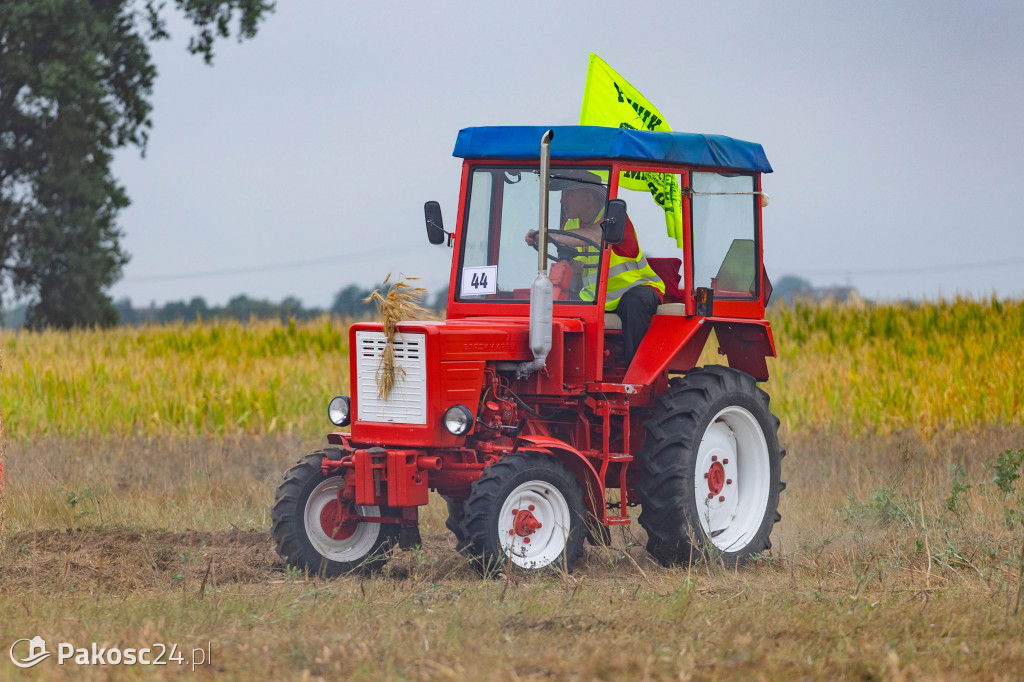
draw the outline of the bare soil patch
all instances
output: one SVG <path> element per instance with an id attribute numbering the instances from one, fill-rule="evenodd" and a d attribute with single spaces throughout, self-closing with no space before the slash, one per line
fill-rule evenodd
<path id="1" fill-rule="evenodd" d="M 290 574 L 276 552 L 269 532 L 257 529 L 222 531 L 193 531 L 176 532 L 153 530 L 73 529 L 20 531 L 9 538 L 5 564 L 0 569 L 0 594 L 42 590 L 57 593 L 79 590 L 96 591 L 111 594 L 176 590 L 199 592 L 219 586 L 238 585 L 274 585 L 283 581 L 298 582 L 309 580 L 309 576 Z M 429 565 L 433 574 L 449 578 L 459 576 L 471 579 L 478 578 L 466 559 L 454 552 L 454 542 L 444 533 L 430 533 L 424 536 L 424 549 L 410 553 L 395 550 L 391 561 L 386 567 L 382 577 L 397 580 L 409 579 L 422 566 Z"/>
<path id="2" fill-rule="evenodd" d="M 9 539 L 9 555 L 1 583 L 4 590 L 34 589 L 45 585 L 58 590 L 74 587 L 114 592 L 167 588 L 185 582 L 194 583 L 208 573 L 216 583 L 257 583 L 279 578 L 284 566 L 275 553 L 268 532 L 255 530 L 168 532 L 164 531 L 64 529 L 19 532 Z"/>

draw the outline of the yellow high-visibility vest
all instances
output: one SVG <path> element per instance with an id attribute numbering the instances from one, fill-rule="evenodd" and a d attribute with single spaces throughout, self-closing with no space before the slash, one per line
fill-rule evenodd
<path id="1" fill-rule="evenodd" d="M 630 289 L 636 286 L 648 285 L 655 287 L 663 296 L 665 292 L 665 285 L 648 263 L 638 243 L 637 257 L 633 258 L 619 256 L 613 249 L 609 250 L 610 257 L 605 308 L 607 312 L 615 311 L 623 295 Z M 585 266 L 582 273 L 584 285 L 579 295 L 582 301 L 595 301 L 600 270 L 597 266 L 600 262 L 600 252 L 592 246 L 584 245 L 578 248 L 580 255 L 576 258 Z M 567 230 L 580 229 L 580 219 L 568 219 L 562 229 Z M 594 220 L 599 222 L 604 210 Z"/>

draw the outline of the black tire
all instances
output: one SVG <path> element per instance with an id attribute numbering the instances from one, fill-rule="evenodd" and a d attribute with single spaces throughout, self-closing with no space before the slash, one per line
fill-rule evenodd
<path id="1" fill-rule="evenodd" d="M 466 539 L 465 532 L 462 527 L 465 515 L 465 500 L 446 496 L 442 496 L 445 501 L 447 506 L 448 516 L 445 523 L 446 528 L 453 533 L 456 539 L 456 550 L 462 552 L 466 547 Z"/>
<path id="2" fill-rule="evenodd" d="M 325 456 L 337 457 L 339 451 L 332 449 L 315 452 L 300 459 L 287 472 L 276 492 L 275 501 L 271 511 L 272 527 L 271 531 L 279 554 L 290 567 L 315 575 L 334 577 L 351 573 L 369 573 L 380 569 L 390 557 L 390 550 L 397 540 L 400 525 L 358 522 L 345 531 L 346 537 L 339 539 L 332 538 L 321 525 L 316 507 L 322 508 L 334 499 L 339 485 L 344 486 L 344 476 L 324 477 L 320 464 Z M 370 516 L 393 515 L 388 507 L 361 507 L 362 513 Z"/>
<path id="3" fill-rule="evenodd" d="M 588 520 L 586 541 L 590 544 L 597 547 L 611 547 L 611 531 L 610 527 L 591 518 Z"/>
<path id="4" fill-rule="evenodd" d="M 741 371 L 721 366 L 708 366 L 672 380 L 667 393 L 659 398 L 652 418 L 646 423 L 647 437 L 638 458 L 641 466 L 637 487 L 642 507 L 639 522 L 648 534 L 647 550 L 664 565 L 676 565 L 718 555 L 727 566 L 740 564 L 771 548 L 770 535 L 774 525 L 781 518 L 778 511 L 779 495 L 786 485 L 781 480 L 781 461 L 785 454 L 778 441 L 779 420 L 769 411 L 769 395 L 759 388 L 753 378 Z"/>
<path id="5" fill-rule="evenodd" d="M 570 570 L 583 551 L 586 513 L 582 490 L 573 473 L 561 462 L 549 455 L 531 452 L 519 452 L 506 456 L 489 467 L 473 485 L 465 506 L 465 516 L 463 525 L 467 546 L 465 551 L 476 560 L 475 565 L 486 575 L 505 570 L 533 573 L 551 569 Z M 533 522 L 541 524 L 531 530 Z"/>

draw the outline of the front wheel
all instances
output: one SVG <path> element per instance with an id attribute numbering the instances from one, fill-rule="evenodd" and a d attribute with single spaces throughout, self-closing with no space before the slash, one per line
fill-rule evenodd
<path id="1" fill-rule="evenodd" d="M 667 393 L 659 399 L 654 415 L 646 424 L 647 436 L 639 457 L 642 466 L 637 486 L 643 510 L 638 520 L 648 533 L 648 551 L 665 565 L 679 564 L 717 553 L 727 565 L 739 564 L 770 548 L 770 532 L 780 517 L 777 511 L 779 496 L 785 485 L 781 480 L 781 460 L 785 454 L 778 441 L 779 420 L 769 411 L 769 398 L 749 375 L 731 368 L 711 366 L 693 371 L 672 382 Z"/>
<path id="2" fill-rule="evenodd" d="M 396 543 L 399 525 L 360 521 L 361 516 L 381 517 L 382 509 L 376 506 L 358 506 L 338 494 L 344 490 L 345 480 L 343 476 L 324 477 L 320 464 L 328 451 L 318 451 L 299 460 L 286 474 L 276 493 L 275 502 L 271 510 L 272 532 L 278 553 L 290 567 L 313 574 L 334 577 L 350 573 L 369 573 L 382 567 L 389 557 L 391 547 Z"/>
<path id="3" fill-rule="evenodd" d="M 550 568 L 570 570 L 582 552 L 582 545 L 586 532 L 584 521 L 586 513 L 582 491 L 572 472 L 563 464 L 549 455 L 529 452 L 520 452 L 508 455 L 489 467 L 474 484 L 464 507 L 465 513 L 462 526 L 466 543 L 466 551 L 477 560 L 477 566 L 486 574 L 492 571 L 509 568 L 526 572 L 538 572 Z"/>

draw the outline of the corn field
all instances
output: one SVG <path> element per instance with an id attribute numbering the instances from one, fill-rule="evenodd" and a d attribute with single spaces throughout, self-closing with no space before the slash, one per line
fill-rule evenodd
<path id="1" fill-rule="evenodd" d="M 853 434 L 888 433 L 911 430 L 927 434 L 943 429 L 963 429 L 985 424 L 1020 424 L 1024 419 L 1024 360 L 1019 347 L 1024 334 L 1024 301 L 1004 302 L 994 299 L 981 302 L 963 299 L 931 303 L 878 306 L 815 306 L 802 304 L 770 310 L 779 358 L 768 365 L 773 377 L 769 383 L 775 409 L 790 429 L 832 428 Z"/>
<path id="2" fill-rule="evenodd" d="M 309 322 L 197 323 L 77 332 L 0 332 L 3 371 L 0 375 L 0 406 L 9 438 L 156 435 L 318 435 L 329 429 L 324 406 L 332 395 L 349 390 L 347 323 L 326 316 Z M 1024 361 L 1018 344 L 1024 336 L 1024 302 L 956 300 L 948 302 L 875 306 L 799 305 L 769 310 L 779 357 L 769 361 L 770 379 L 766 387 L 773 398 L 773 409 L 789 430 L 830 429 L 852 434 L 915 431 L 928 434 L 944 429 L 963 429 L 984 424 L 1018 424 L 1024 421 Z"/>
<path id="3" fill-rule="evenodd" d="M 326 427 L 325 399 L 348 388 L 348 324 L 325 317 L 307 323 L 249 322 L 199 323 L 73 332 L 14 333 L 6 330 L 0 338 L 5 370 L 0 379 L 3 412 L 9 437 L 124 435 L 223 435 L 295 433 L 322 433 Z"/>

